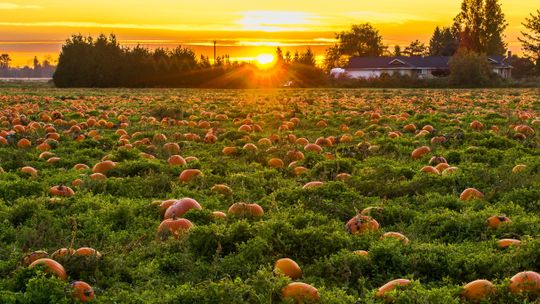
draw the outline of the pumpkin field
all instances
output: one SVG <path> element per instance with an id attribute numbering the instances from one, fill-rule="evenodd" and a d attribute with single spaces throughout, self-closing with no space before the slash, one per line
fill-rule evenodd
<path id="1" fill-rule="evenodd" d="M 0 303 L 486 303 L 540 303 L 540 99 L 539 89 L 428 90 L 322 89 L 230 90 L 170 89 L 76 89 L 26 88 L 0 88 Z"/>

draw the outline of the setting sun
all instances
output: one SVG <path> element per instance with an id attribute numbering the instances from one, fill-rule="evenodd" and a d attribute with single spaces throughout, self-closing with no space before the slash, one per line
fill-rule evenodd
<path id="1" fill-rule="evenodd" d="M 265 67 L 266 67 L 270 65 L 270 64 L 274 62 L 274 56 L 271 54 L 261 54 L 256 57 L 257 64 L 260 66 Z"/>

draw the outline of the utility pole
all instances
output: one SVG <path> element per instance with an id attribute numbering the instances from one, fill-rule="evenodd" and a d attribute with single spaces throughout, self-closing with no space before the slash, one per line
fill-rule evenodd
<path id="1" fill-rule="evenodd" d="M 214 56 L 213 60 L 214 58 L 213 63 L 215 66 L 216 62 L 216 42 L 214 39 L 213 43 L 214 47 L 214 54 L 213 58 Z"/>

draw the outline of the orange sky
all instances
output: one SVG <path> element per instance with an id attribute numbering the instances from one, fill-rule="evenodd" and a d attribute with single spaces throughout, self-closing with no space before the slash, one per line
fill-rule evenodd
<path id="1" fill-rule="evenodd" d="M 461 0 L 434 1 L 430 0 L 337 0 L 327 1 L 305 0 L 288 1 L 232 0 L 210 0 L 184 1 L 162 0 L 145 1 L 139 0 L 69 0 L 30 0 L 25 1 L 9 0 L 5 2 L 0 0 L 0 52 L 12 54 L 14 65 L 30 64 L 34 55 L 56 59 L 62 42 L 72 33 L 93 34 L 115 32 L 123 44 L 140 44 L 151 47 L 159 46 L 172 47 L 180 44 L 191 47 L 198 53 L 212 54 L 211 40 L 218 40 L 218 53 L 237 58 L 250 58 L 262 53 L 273 53 L 278 44 L 286 50 L 304 49 L 310 45 L 318 56 L 324 55 L 324 49 L 333 42 L 334 32 L 347 29 L 353 23 L 372 22 L 380 31 L 387 45 L 405 45 L 412 40 L 419 39 L 427 42 L 435 26 L 451 25 L 453 17 L 458 13 Z M 517 38 L 522 28 L 521 23 L 529 13 L 540 9 L 540 0 L 501 0 L 509 25 L 505 38 L 513 52 L 520 53 L 520 46 Z"/>

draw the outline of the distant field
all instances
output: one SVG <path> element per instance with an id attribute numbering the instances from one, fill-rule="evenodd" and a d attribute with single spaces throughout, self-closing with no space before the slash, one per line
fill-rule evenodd
<path id="1" fill-rule="evenodd" d="M 281 90 L 111 89 L 96 90 L 84 89 L 62 90 L 39 86 L 0 84 L 0 303 L 70 303 L 95 296 L 94 303 L 389 303 L 467 303 L 476 299 L 489 303 L 537 303 L 540 283 L 524 284 L 535 276 L 514 276 L 521 271 L 540 271 L 540 91 L 528 89 L 464 90 L 409 90 L 285 89 Z M 93 287 L 86 294 L 73 292 L 72 281 L 84 281 Z M 384 293 L 381 286 L 397 278 L 404 285 Z M 274 266 L 280 258 L 290 258 L 298 264 L 300 271 L 290 261 L 277 270 Z M 484 278 L 489 281 L 463 288 L 468 282 Z"/>

